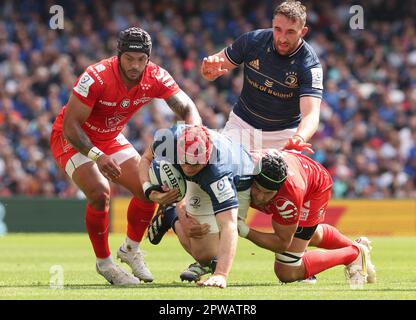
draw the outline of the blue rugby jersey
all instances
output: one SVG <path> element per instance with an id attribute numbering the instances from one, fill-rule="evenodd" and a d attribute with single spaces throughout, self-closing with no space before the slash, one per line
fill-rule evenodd
<path id="1" fill-rule="evenodd" d="M 301 119 L 299 102 L 301 96 L 313 96 L 322 98 L 323 84 L 322 68 L 318 58 L 312 47 L 304 40 L 298 49 L 290 55 L 285 56 L 279 55 L 274 46 L 272 29 L 261 29 L 243 34 L 231 45 L 225 49 L 225 54 L 232 64 L 239 65 L 244 62 L 244 85 L 238 101 L 234 107 L 234 113 L 255 128 L 267 131 L 277 131 L 297 127 Z"/>
<path id="2" fill-rule="evenodd" d="M 184 174 L 177 160 L 177 141 L 186 125 L 175 125 L 170 128 L 158 130 L 154 137 L 152 148 L 155 160 L 164 160 L 173 164 L 184 176 L 187 180 L 198 184 L 210 197 L 215 214 L 233 208 L 238 208 L 238 203 L 237 192 L 247 190 L 251 186 L 255 165 L 251 156 L 242 145 L 234 143 L 226 136 L 209 129 L 213 145 L 213 150 L 208 165 L 193 177 L 189 177 Z"/>

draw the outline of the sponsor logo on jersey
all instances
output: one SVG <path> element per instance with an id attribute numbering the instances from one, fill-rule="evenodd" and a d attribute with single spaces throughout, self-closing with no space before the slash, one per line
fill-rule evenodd
<path id="1" fill-rule="evenodd" d="M 102 64 L 98 64 L 98 65 L 94 67 L 97 71 L 97 72 L 101 72 L 105 70 L 107 68 Z"/>
<path id="2" fill-rule="evenodd" d="M 124 125 L 112 127 L 113 128 L 100 128 L 93 125 L 87 122 L 83 123 L 89 128 L 89 130 L 102 134 L 105 134 L 113 132 L 120 131 L 124 129 Z M 107 121 L 106 122 L 107 124 Z"/>
<path id="3" fill-rule="evenodd" d="M 302 221 L 306 221 L 308 218 L 310 210 L 310 201 L 308 201 L 304 203 L 302 209 L 301 207 L 300 220 Z"/>
<path id="4" fill-rule="evenodd" d="M 93 74 L 97 79 L 102 86 L 103 84 L 104 83 L 102 79 L 99 75 L 94 68 L 90 67 L 89 66 L 88 70 L 93 73 Z"/>
<path id="5" fill-rule="evenodd" d="M 273 81 L 270 81 L 266 79 L 265 82 L 265 86 L 269 87 L 270 89 L 273 85 Z"/>
<path id="6" fill-rule="evenodd" d="M 148 90 L 153 86 L 150 84 L 142 84 L 141 87 L 142 90 L 144 91 Z"/>
<path id="7" fill-rule="evenodd" d="M 106 106 L 113 107 L 117 105 L 117 102 L 111 102 L 107 101 L 99 100 L 99 103 L 104 105 Z"/>
<path id="8" fill-rule="evenodd" d="M 115 127 L 126 119 L 126 116 L 125 116 L 121 114 L 117 114 L 112 117 L 110 117 L 106 118 L 106 124 L 107 128 L 111 128 Z"/>
<path id="9" fill-rule="evenodd" d="M 145 103 L 151 100 L 153 98 L 147 97 L 144 97 L 140 98 L 135 100 L 134 99 L 133 106 L 137 106 L 137 105 Z"/>
<path id="10" fill-rule="evenodd" d="M 189 200 L 189 205 L 195 209 L 199 208 L 201 205 L 201 201 L 200 197 L 196 196 L 192 196 Z"/>
<path id="11" fill-rule="evenodd" d="M 210 184 L 211 189 L 213 192 L 216 198 L 219 203 L 222 203 L 229 199 L 234 197 L 235 193 L 228 178 L 226 176 L 221 179 L 217 181 Z"/>
<path id="12" fill-rule="evenodd" d="M 220 181 L 219 180 L 217 184 L 217 188 L 219 191 L 223 191 L 225 186 L 224 182 L 225 181 L 221 180 Z"/>
<path id="13" fill-rule="evenodd" d="M 95 82 L 93 78 L 86 72 L 84 72 L 80 79 L 78 83 L 74 88 L 75 91 L 79 94 L 84 97 L 87 97 L 88 95 L 90 86 Z"/>
<path id="14" fill-rule="evenodd" d="M 128 108 L 130 104 L 130 99 L 123 99 L 120 104 L 121 107 L 124 108 Z"/>
<path id="15" fill-rule="evenodd" d="M 298 212 L 297 208 L 293 202 L 287 199 L 282 197 L 278 197 L 274 202 L 275 208 L 276 208 L 279 215 L 284 219 L 293 219 L 297 217 L 298 213 Z"/>
<path id="16" fill-rule="evenodd" d="M 259 59 L 256 59 L 251 61 L 250 60 L 249 65 L 252 67 L 257 70 L 261 69 L 260 68 L 259 63 Z"/>
<path id="17" fill-rule="evenodd" d="M 276 97 L 278 97 L 282 99 L 289 99 L 293 98 L 294 94 L 294 92 L 287 93 L 276 91 L 261 84 L 253 80 L 251 80 L 246 74 L 246 78 L 248 82 L 248 83 L 256 89 L 260 91 Z"/>
<path id="18" fill-rule="evenodd" d="M 64 154 L 65 153 L 72 149 L 72 145 L 70 144 L 69 143 L 66 139 L 62 138 L 61 139 L 63 150 Z"/>
<path id="19" fill-rule="evenodd" d="M 322 68 L 311 68 L 310 71 L 311 71 L 312 83 L 312 87 L 318 89 L 323 89 L 323 73 Z"/>
<path id="20" fill-rule="evenodd" d="M 298 85 L 298 81 L 297 74 L 293 72 L 289 72 L 291 73 L 286 73 L 286 77 L 284 81 L 285 84 L 290 87 L 297 87 Z"/>

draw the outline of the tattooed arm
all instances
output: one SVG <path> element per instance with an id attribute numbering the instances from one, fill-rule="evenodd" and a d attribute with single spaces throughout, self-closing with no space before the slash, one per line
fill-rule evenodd
<path id="1" fill-rule="evenodd" d="M 94 147 L 89 138 L 80 126 L 87 120 L 91 113 L 92 109 L 85 105 L 75 96 L 71 94 L 70 98 L 68 102 L 63 121 L 63 133 L 66 140 L 76 149 L 86 156 L 87 156 L 90 149 Z"/>
<path id="2" fill-rule="evenodd" d="M 174 113 L 182 120 L 184 120 L 186 124 L 203 124 L 199 114 L 197 108 L 194 103 L 186 93 L 181 90 L 177 93 L 165 100 Z"/>

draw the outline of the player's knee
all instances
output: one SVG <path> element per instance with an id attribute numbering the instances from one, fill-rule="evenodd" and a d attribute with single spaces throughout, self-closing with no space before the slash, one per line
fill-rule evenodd
<path id="1" fill-rule="evenodd" d="M 91 192 L 88 196 L 88 201 L 92 207 L 98 210 L 103 210 L 109 206 L 110 200 L 110 189 L 108 188 L 102 187 L 98 187 L 98 188 Z"/>
<path id="2" fill-rule="evenodd" d="M 279 263 L 275 263 L 274 269 L 276 277 L 277 277 L 280 282 L 287 283 L 293 282 L 298 280 L 298 276 L 296 271 L 296 267 L 291 267 L 285 266 Z"/>
<path id="3" fill-rule="evenodd" d="M 299 274 L 299 270 L 302 263 L 302 258 L 304 253 L 293 252 L 289 252 L 285 251 L 286 252 L 278 253 L 276 254 L 276 258 L 274 266 L 274 270 L 277 277 L 280 281 L 285 283 L 288 282 L 298 281 L 301 277 Z"/>
<path id="4" fill-rule="evenodd" d="M 279 281 L 283 283 L 290 283 L 298 280 L 298 277 L 289 272 L 279 272 L 275 270 L 275 273 Z"/>

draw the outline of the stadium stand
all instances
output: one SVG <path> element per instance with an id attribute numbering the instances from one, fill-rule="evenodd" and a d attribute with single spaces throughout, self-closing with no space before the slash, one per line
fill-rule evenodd
<path id="1" fill-rule="evenodd" d="M 210 84 L 199 75 L 199 66 L 202 58 L 219 50 L 242 33 L 258 28 L 269 28 L 275 1 L 200 1 L 196 0 L 174 1 L 80 0 L 66 1 L 4 0 L 0 8 L 0 196 L 26 195 L 33 196 L 82 197 L 80 193 L 63 173 L 57 169 L 49 150 L 49 137 L 52 123 L 68 96 L 76 79 L 88 65 L 115 54 L 117 32 L 129 26 L 138 25 L 150 32 L 154 43 L 151 59 L 169 71 L 181 87 L 195 102 L 206 125 L 212 128 L 222 128 L 234 103 L 239 95 L 242 83 L 242 67 Z M 324 69 L 324 97 L 321 109 L 321 125 L 311 142 L 316 152 L 313 158 L 328 167 L 334 179 L 334 198 L 416 198 L 416 21 L 416 1 L 376 0 L 361 1 L 365 14 L 364 30 L 352 30 L 349 26 L 351 1 L 307 1 L 309 33 L 306 39 L 316 49 Z M 156 129 L 168 126 L 173 116 L 163 101 L 155 100 L 136 114 L 124 132 L 140 153 L 144 150 Z M 53 30 L 49 26 L 51 4 L 61 4 L 64 9 L 64 29 Z M 123 190 L 114 188 L 113 194 L 123 194 Z"/>

